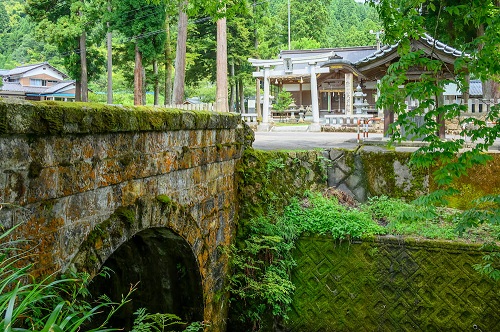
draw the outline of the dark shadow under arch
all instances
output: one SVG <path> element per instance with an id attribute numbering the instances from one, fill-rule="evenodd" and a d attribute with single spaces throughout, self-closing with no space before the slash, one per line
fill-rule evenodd
<path id="1" fill-rule="evenodd" d="M 105 294 L 115 301 L 119 301 L 123 294 L 127 294 L 131 284 L 138 283 L 136 291 L 131 295 L 132 301 L 120 310 L 118 314 L 110 324 L 114 327 L 120 327 L 130 331 L 134 319 L 133 314 L 136 310 L 143 307 L 147 309 L 149 313 L 170 313 L 178 315 L 185 322 L 203 321 L 203 293 L 198 263 L 189 245 L 183 238 L 167 228 L 151 228 L 140 232 L 119 247 L 105 262 L 103 266 L 112 270 L 108 278 L 100 276 L 94 278 L 90 286 L 90 291 L 93 296 Z"/>

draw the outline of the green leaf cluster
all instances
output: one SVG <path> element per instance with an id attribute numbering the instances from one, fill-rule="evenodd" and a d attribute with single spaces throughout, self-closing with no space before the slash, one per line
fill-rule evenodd
<path id="1" fill-rule="evenodd" d="M 283 111 L 289 109 L 289 106 L 294 100 L 291 93 L 287 91 L 285 90 L 287 89 L 282 89 L 278 94 L 277 98 L 277 102 L 273 105 L 273 108 L 277 111 Z"/>

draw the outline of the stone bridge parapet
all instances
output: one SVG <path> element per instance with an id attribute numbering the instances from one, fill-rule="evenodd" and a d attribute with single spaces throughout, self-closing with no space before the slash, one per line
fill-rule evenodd
<path id="1" fill-rule="evenodd" d="M 5 229 L 19 224 L 15 234 L 17 238 L 27 239 L 36 259 L 37 272 L 42 275 L 75 267 L 95 273 L 116 248 L 142 230 L 152 227 L 168 227 L 189 243 L 198 264 L 202 282 L 205 320 L 211 321 L 214 331 L 223 326 L 226 296 L 214 296 L 218 292 L 223 292 L 224 277 L 227 271 L 227 258 L 220 255 L 219 248 L 230 243 L 234 230 L 236 195 L 234 175 L 236 164 L 241 156 L 245 139 L 253 139 L 242 126 L 239 115 L 207 112 L 53 102 L 38 103 L 20 102 L 16 103 L 0 101 L 0 203 L 0 225 Z M 120 221 L 123 227 L 109 224 Z"/>

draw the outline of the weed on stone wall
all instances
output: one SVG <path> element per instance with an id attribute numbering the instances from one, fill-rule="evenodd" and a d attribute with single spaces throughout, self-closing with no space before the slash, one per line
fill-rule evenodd
<path id="1" fill-rule="evenodd" d="M 110 327 L 109 322 L 120 309 L 130 301 L 130 296 L 135 290 L 135 286 L 131 286 L 129 293 L 123 295 L 120 302 L 112 302 L 105 294 L 95 298 L 91 298 L 88 287 L 92 277 L 86 273 L 76 273 L 70 272 L 65 275 L 51 275 L 38 280 L 31 274 L 33 265 L 24 263 L 33 254 L 28 251 L 22 251 L 17 248 L 20 241 L 8 241 L 9 237 L 15 228 L 11 228 L 0 235 L 0 331 L 87 331 L 91 332 L 120 331 L 124 329 L 117 327 Z M 174 326 L 178 328 L 186 326 L 177 315 L 166 313 L 148 313 L 146 309 L 142 308 L 136 311 L 132 331 L 136 332 L 145 331 L 165 331 Z M 185 332 L 195 332 L 203 330 L 204 323 L 195 322 L 186 327 Z M 100 275 L 109 275 L 110 271 L 104 269 Z"/>

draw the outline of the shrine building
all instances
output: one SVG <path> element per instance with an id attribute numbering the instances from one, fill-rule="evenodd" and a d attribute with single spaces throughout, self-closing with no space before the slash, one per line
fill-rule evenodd
<path id="1" fill-rule="evenodd" d="M 376 109 L 375 105 L 378 94 L 377 83 L 386 73 L 389 66 L 399 58 L 396 45 L 384 46 L 378 50 L 375 46 L 370 46 L 328 49 L 296 50 L 281 51 L 278 59 L 248 59 L 256 69 L 252 76 L 263 81 L 262 120 L 259 130 L 268 130 L 273 114 L 271 101 L 272 97 L 272 90 L 277 91 L 284 89 L 292 94 L 297 111 L 312 112 L 312 123 L 309 128 L 310 131 L 320 131 L 323 123 L 342 124 L 354 124 L 359 118 L 374 117 L 384 118 L 384 128 L 393 121 L 393 113 Z M 457 57 L 462 56 L 462 52 L 443 43 L 426 34 L 421 38 L 411 42 L 412 51 L 423 50 L 426 56 L 440 59 L 446 63 L 453 73 L 453 64 Z M 407 73 L 408 81 L 419 80 L 424 71 L 420 69 Z M 412 100 L 407 100 L 408 107 L 415 106 L 418 101 Z M 453 95 L 453 99 L 462 98 L 462 95 Z"/>

